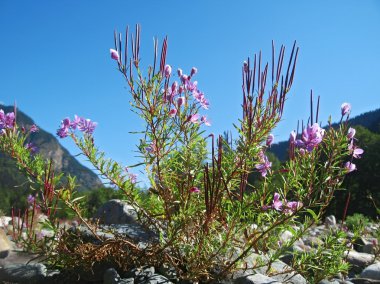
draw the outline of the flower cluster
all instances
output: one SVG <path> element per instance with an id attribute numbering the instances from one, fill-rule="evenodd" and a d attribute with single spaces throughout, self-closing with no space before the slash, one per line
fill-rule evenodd
<path id="1" fill-rule="evenodd" d="M 10 129 L 14 127 L 15 123 L 15 116 L 14 112 L 10 112 L 6 114 L 4 112 L 1 108 L 0 110 L 0 132 L 1 134 L 4 130 L 5 129 Z"/>
<path id="2" fill-rule="evenodd" d="M 73 120 L 72 121 L 68 118 L 63 119 L 61 122 L 60 128 L 57 130 L 57 134 L 60 138 L 64 138 L 68 136 L 70 130 L 73 131 L 77 129 L 86 134 L 92 134 L 95 129 L 97 125 L 97 123 L 92 121 L 89 119 L 82 118 L 75 115 Z"/>
<path id="3" fill-rule="evenodd" d="M 280 200 L 280 194 L 276 192 L 275 194 L 274 192 L 274 197 L 272 203 L 272 205 L 265 205 L 261 208 L 264 210 L 273 209 L 277 211 L 283 212 L 286 214 L 294 213 L 295 211 L 299 209 L 303 206 L 302 202 L 296 201 L 287 201 L 286 199 L 283 201 Z"/>
<path id="4" fill-rule="evenodd" d="M 354 144 L 355 137 L 356 131 L 355 129 L 350 127 L 346 136 L 349 142 L 348 147 L 349 152 L 352 156 L 352 158 L 357 158 L 355 159 L 361 158 L 361 156 L 364 152 L 364 150 L 360 148 L 355 145 Z M 355 170 L 356 170 L 356 165 L 351 161 L 349 161 L 345 163 L 344 168 L 345 166 L 346 171 L 351 172 Z"/>
<path id="5" fill-rule="evenodd" d="M 177 73 L 180 80 L 180 84 L 176 81 L 172 83 L 171 87 L 166 89 L 164 92 L 165 94 L 165 99 L 173 105 L 169 112 L 169 115 L 174 118 L 180 112 L 180 108 L 186 105 L 187 100 L 189 100 L 189 94 L 191 94 L 194 100 L 199 107 L 208 110 L 209 108 L 209 102 L 206 98 L 203 92 L 198 89 L 198 82 L 190 80 L 198 71 L 196 67 L 193 67 L 190 72 L 190 76 L 183 73 L 182 69 L 178 69 Z M 202 116 L 197 113 L 193 113 L 188 116 L 187 121 L 196 124 L 203 124 L 207 126 L 211 126 L 211 123 L 208 121 L 206 116 Z M 167 78 L 171 77 L 172 67 L 169 65 L 165 65 L 164 70 L 164 76 Z"/>

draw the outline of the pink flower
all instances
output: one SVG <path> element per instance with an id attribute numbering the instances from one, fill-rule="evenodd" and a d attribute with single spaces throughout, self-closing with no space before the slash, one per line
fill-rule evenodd
<path id="1" fill-rule="evenodd" d="M 33 124 L 30 129 L 29 131 L 32 133 L 40 131 L 39 130 L 39 128 L 34 124 Z"/>
<path id="2" fill-rule="evenodd" d="M 199 123 L 198 118 L 199 120 L 199 114 L 197 113 L 195 114 L 193 114 L 189 116 L 188 121 L 193 122 L 191 123 L 197 124 Z"/>
<path id="3" fill-rule="evenodd" d="M 190 192 L 193 193 L 200 193 L 200 189 L 197 187 L 192 187 L 191 189 L 190 187 Z"/>
<path id="4" fill-rule="evenodd" d="M 177 113 L 177 110 L 176 109 L 172 109 L 169 111 L 169 115 L 172 117 L 175 117 Z"/>
<path id="5" fill-rule="evenodd" d="M 355 134 L 356 134 L 356 130 L 355 129 L 350 127 L 348 131 L 347 138 L 350 139 L 354 138 Z"/>
<path id="6" fill-rule="evenodd" d="M 351 105 L 350 104 L 345 102 L 345 104 L 344 102 L 341 106 L 341 112 L 342 116 L 347 115 L 345 114 L 350 114 L 351 109 Z"/>
<path id="7" fill-rule="evenodd" d="M 119 55 L 117 51 L 113 49 L 110 49 L 111 58 L 117 61 L 119 61 Z"/>
<path id="8" fill-rule="evenodd" d="M 274 140 L 274 136 L 273 134 L 269 134 L 266 140 L 266 146 L 270 147 L 272 144 Z"/>
<path id="9" fill-rule="evenodd" d="M 35 201 L 35 197 L 30 194 L 29 194 L 27 198 L 27 202 L 29 205 L 33 205 Z"/>
<path id="10" fill-rule="evenodd" d="M 286 208 L 287 213 L 292 213 L 299 209 L 303 205 L 302 202 L 296 201 L 289 201 L 291 202 L 287 202 L 286 204 L 287 210 Z"/>
<path id="11" fill-rule="evenodd" d="M 272 205 L 272 208 L 278 211 L 281 211 L 282 207 L 282 201 L 280 201 L 280 195 L 278 193 L 274 193 L 274 197 Z"/>
<path id="12" fill-rule="evenodd" d="M 350 154 L 352 154 L 354 158 L 361 158 L 361 156 L 360 155 L 364 153 L 364 150 L 360 148 L 359 148 L 353 144 L 353 140 L 352 139 L 348 147 Z"/>
<path id="13" fill-rule="evenodd" d="M 205 124 L 207 126 L 211 126 L 211 123 L 208 121 L 206 116 L 202 116 L 201 118 L 201 122 Z"/>
<path id="14" fill-rule="evenodd" d="M 164 70 L 164 74 L 166 78 L 169 78 L 171 74 L 172 70 L 171 66 L 169 65 L 165 65 Z"/>
<path id="15" fill-rule="evenodd" d="M 348 172 L 349 173 L 356 170 L 356 165 L 350 162 L 346 162 L 344 168 L 345 166 L 345 168 Z"/>
<path id="16" fill-rule="evenodd" d="M 307 151 L 310 152 L 315 148 L 317 147 L 319 143 L 321 143 L 325 133 L 325 130 L 320 127 L 318 123 L 314 123 L 313 125 L 308 125 L 303 131 L 302 136 L 302 140 L 297 140 L 295 141 L 295 145 L 301 147 L 306 148 Z"/>
<path id="17" fill-rule="evenodd" d="M 133 184 L 135 184 L 137 181 L 137 174 L 132 173 L 128 173 L 130 182 Z"/>
<path id="18" fill-rule="evenodd" d="M 261 152 L 260 154 L 259 152 L 260 163 L 255 166 L 256 169 L 261 173 L 262 177 L 266 177 L 268 170 L 269 172 L 272 165 L 272 164 L 265 155 Z"/>

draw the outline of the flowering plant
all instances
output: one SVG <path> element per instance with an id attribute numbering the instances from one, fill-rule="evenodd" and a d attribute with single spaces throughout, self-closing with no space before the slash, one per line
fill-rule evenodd
<path id="1" fill-rule="evenodd" d="M 237 268 L 251 268 L 271 263 L 285 253 L 300 236 L 313 224 L 318 221 L 347 173 L 355 169 L 352 159 L 346 162 L 346 157 L 359 158 L 363 151 L 355 145 L 355 131 L 347 126 L 350 104 L 342 104 L 342 122 L 338 128 L 329 127 L 324 130 L 318 123 L 318 105 L 314 124 L 313 103 L 309 122 L 300 132 L 292 131 L 289 140 L 289 159 L 277 172 L 271 169 L 272 165 L 266 153 L 275 139 L 271 133 L 282 117 L 286 98 L 291 88 L 295 74 L 298 49 L 294 43 L 286 70 L 286 74 L 282 73 L 286 47 L 282 46 L 276 59 L 273 44 L 271 71 L 268 63 L 262 67 L 262 54 L 244 62 L 242 67 L 243 87 L 242 117 L 235 126 L 239 138 L 230 142 L 221 135 L 205 134 L 210 122 L 204 113 L 211 105 L 195 79 L 198 70 L 194 66 L 188 75 L 178 68 L 176 76 L 166 61 L 167 39 L 163 41 L 160 58 L 158 54 L 158 42 L 154 41 L 154 61 L 145 75 L 140 68 L 140 29 L 137 25 L 135 36 L 131 36 L 131 55 L 128 50 L 129 42 L 128 28 L 123 47 L 121 34 L 115 34 L 115 48 L 110 50 L 111 57 L 128 84 L 131 95 L 131 107 L 146 124 L 138 148 L 150 185 L 149 191 L 143 199 L 141 191 L 136 185 L 136 177 L 123 166 L 110 159 L 96 147 L 93 134 L 97 124 L 88 119 L 77 117 L 64 119 L 56 134 L 61 138 L 70 137 L 101 175 L 125 193 L 125 198 L 136 210 L 140 221 L 159 235 L 159 241 L 141 250 L 133 241 L 122 242 L 137 255 L 127 265 L 138 264 L 142 256 L 153 265 L 169 264 L 175 268 L 179 276 L 185 279 L 206 281 L 223 277 Z M 42 158 L 37 155 L 33 156 L 23 146 L 23 137 L 14 121 L 14 115 L 1 113 L 1 149 L 15 157 L 20 167 L 41 184 L 49 183 L 53 197 L 63 200 L 70 209 L 74 210 L 97 238 L 101 240 L 94 227 L 81 217 L 80 204 L 74 196 L 75 180 L 70 177 L 67 183 L 59 183 L 60 176 L 46 177 L 47 171 Z M 279 244 L 278 233 L 288 229 L 294 233 L 292 238 L 285 243 Z M 261 173 L 260 183 L 254 185 L 247 182 L 253 172 Z M 256 254 L 255 261 L 248 262 L 248 256 Z M 49 203 L 41 209 L 49 210 L 53 204 Z M 274 177 L 280 177 L 281 183 L 274 183 Z"/>

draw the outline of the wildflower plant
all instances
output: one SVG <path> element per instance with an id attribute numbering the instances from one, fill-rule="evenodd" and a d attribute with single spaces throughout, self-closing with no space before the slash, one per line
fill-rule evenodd
<path id="1" fill-rule="evenodd" d="M 57 133 L 60 138 L 70 137 L 99 173 L 124 192 L 126 201 L 136 209 L 140 221 L 159 236 L 158 244 L 154 242 L 143 249 L 137 246 L 136 240 L 117 238 L 110 246 L 110 241 L 105 241 L 102 250 L 107 257 L 114 257 L 121 267 L 141 264 L 141 259 L 153 265 L 169 265 L 174 267 L 181 278 L 199 281 L 207 281 L 222 278 L 238 268 L 252 269 L 261 265 L 270 264 L 284 254 L 307 229 L 318 221 L 347 173 L 355 169 L 352 159 L 359 158 L 363 151 L 355 146 L 354 131 L 346 125 L 351 106 L 346 103 L 341 106 L 342 118 L 340 127 L 323 129 L 318 122 L 318 103 L 315 119 L 312 99 L 310 120 L 300 133 L 292 130 L 289 141 L 289 160 L 277 171 L 272 171 L 271 162 L 266 154 L 274 139 L 272 131 L 281 120 L 286 99 L 293 83 L 298 55 L 298 48 L 295 42 L 284 67 L 285 47 L 281 46 L 278 56 L 272 43 L 272 64 L 263 64 L 261 52 L 252 59 L 248 58 L 242 65 L 242 116 L 234 125 L 238 135 L 235 141 L 228 141 L 220 135 L 208 134 L 207 127 L 211 125 L 206 113 L 211 105 L 196 79 L 198 70 L 194 66 L 187 75 L 180 67 L 176 73 L 166 60 L 168 43 L 166 37 L 158 54 L 158 41 L 154 40 L 154 61 L 145 74 L 141 69 L 140 52 L 140 27 L 136 25 L 136 32 L 130 36 L 127 28 L 124 43 L 121 34 L 115 33 L 115 47 L 109 52 L 129 87 L 132 110 L 145 122 L 138 147 L 141 163 L 127 168 L 109 158 L 95 146 L 94 131 L 97 124 L 89 119 L 78 117 L 63 119 Z M 80 202 L 75 196 L 75 179 L 69 177 L 65 182 L 60 181 L 62 175 L 52 175 L 48 163 L 25 147 L 25 136 L 13 121 L 12 114 L 0 113 L 2 134 L 0 138 L 1 150 L 15 158 L 19 166 L 42 187 L 43 194 L 48 185 L 50 195 L 42 199 L 41 210 L 52 212 L 58 198 L 77 214 L 80 219 L 101 242 L 95 228 L 81 216 Z M 64 234 L 56 247 L 65 249 L 67 253 L 51 254 L 58 264 L 68 265 L 70 256 L 78 257 L 76 246 L 65 245 L 73 238 Z M 142 164 L 150 183 L 149 192 L 142 197 L 141 191 L 136 185 L 136 177 L 129 170 Z M 286 243 L 279 243 L 279 233 L 285 230 L 293 231 L 294 237 Z M 247 178 L 254 172 L 260 173 L 260 183 L 250 185 Z M 257 255 L 256 261 L 248 263 L 247 257 L 253 253 Z M 126 252 L 133 253 L 130 258 L 121 258 Z M 304 271 L 304 265 L 300 262 L 298 271 Z M 346 266 L 336 265 L 337 270 Z M 117 248 L 118 255 L 111 254 Z M 273 179 L 281 180 L 280 184 Z"/>

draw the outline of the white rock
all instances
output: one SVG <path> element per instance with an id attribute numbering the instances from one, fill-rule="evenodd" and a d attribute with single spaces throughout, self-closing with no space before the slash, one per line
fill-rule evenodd
<path id="1" fill-rule="evenodd" d="M 281 284 L 281 282 L 279 282 L 272 278 L 259 273 L 256 273 L 258 274 L 250 275 L 236 279 L 234 283 L 239 284 Z"/>
<path id="2" fill-rule="evenodd" d="M 1 216 L 0 219 L 0 227 L 4 227 L 3 228 L 7 227 L 12 218 L 7 216 Z"/>
<path id="3" fill-rule="evenodd" d="M 5 233 L 3 229 L 0 228 L 0 258 L 4 258 L 8 256 L 12 247 L 11 243 Z"/>
<path id="4" fill-rule="evenodd" d="M 329 215 L 331 216 L 327 216 L 325 219 L 325 226 L 328 227 L 335 227 L 336 225 L 336 219 L 334 215 Z"/>

